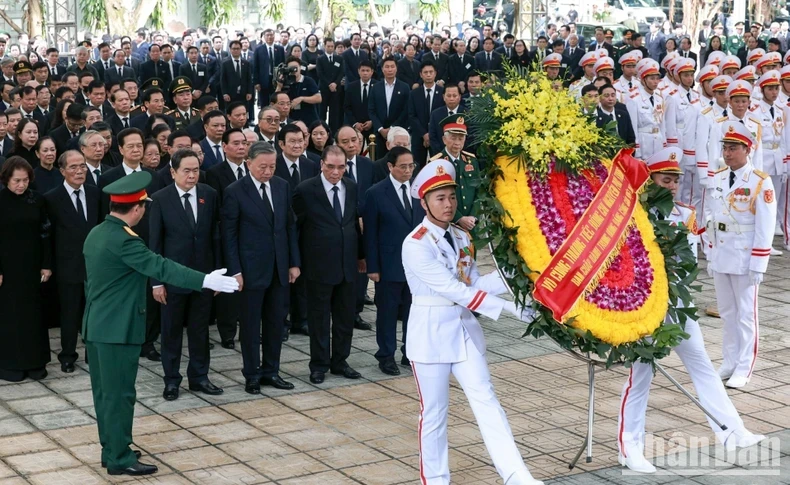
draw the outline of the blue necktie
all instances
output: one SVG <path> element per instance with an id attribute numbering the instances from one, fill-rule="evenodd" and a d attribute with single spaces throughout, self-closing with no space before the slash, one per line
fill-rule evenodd
<path id="1" fill-rule="evenodd" d="M 334 193 L 333 198 L 333 207 L 337 221 L 342 224 L 342 213 L 339 196 L 339 188 L 335 185 L 332 189 Z"/>

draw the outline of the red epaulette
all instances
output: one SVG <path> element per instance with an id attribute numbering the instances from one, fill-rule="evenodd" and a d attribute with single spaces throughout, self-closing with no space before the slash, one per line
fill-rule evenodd
<path id="1" fill-rule="evenodd" d="M 638 92 L 636 92 L 630 96 L 631 99 L 635 98 L 641 94 Z"/>
<path id="2" fill-rule="evenodd" d="M 425 226 L 421 226 L 419 230 L 414 233 L 412 237 L 418 240 L 422 238 L 428 231 L 428 230 Z"/>

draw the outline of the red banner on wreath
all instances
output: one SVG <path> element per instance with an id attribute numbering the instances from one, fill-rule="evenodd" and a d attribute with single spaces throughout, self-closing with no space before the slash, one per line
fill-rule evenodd
<path id="1" fill-rule="evenodd" d="M 615 156 L 605 181 L 584 213 L 536 281 L 533 297 L 550 310 L 557 321 L 562 322 L 595 277 L 606 264 L 612 254 L 618 247 L 629 224 L 638 200 L 638 191 L 650 176 L 646 163 L 633 157 L 633 149 L 623 149 Z"/>

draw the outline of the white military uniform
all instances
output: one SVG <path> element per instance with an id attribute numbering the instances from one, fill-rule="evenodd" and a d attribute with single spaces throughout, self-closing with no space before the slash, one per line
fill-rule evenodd
<path id="1" fill-rule="evenodd" d="M 631 92 L 635 89 L 637 89 L 640 83 L 638 79 L 634 76 L 630 81 L 625 78 L 625 76 L 621 76 L 613 85 L 617 93 L 618 101 L 625 104 L 626 100 L 628 99 Z"/>
<path id="2" fill-rule="evenodd" d="M 778 104 L 770 105 L 763 99 L 753 105 L 750 109 L 750 116 L 761 123 L 761 138 L 763 169 L 771 178 L 777 193 L 783 195 L 785 194 L 782 178 L 787 172 L 786 159 L 788 152 L 788 148 L 785 144 L 785 128 L 786 122 L 785 113 Z M 777 195 L 778 202 L 777 217 L 777 224 L 783 227 L 785 208 L 784 197 Z"/>
<path id="3" fill-rule="evenodd" d="M 582 89 L 594 81 L 584 76 L 582 78 L 577 80 L 570 84 L 569 88 L 569 94 L 575 98 L 578 102 L 581 98 L 582 94 Z"/>
<path id="4" fill-rule="evenodd" d="M 710 197 L 711 215 L 707 225 L 708 238 L 711 244 L 709 262 L 713 275 L 719 312 L 723 321 L 723 362 L 719 372 L 722 377 L 745 378 L 747 382 L 753 372 L 759 346 L 759 325 L 757 309 L 758 284 L 754 280 L 766 271 L 775 227 L 776 213 L 776 196 L 771 178 L 748 162 L 735 172 L 725 167 L 715 174 Z"/>
<path id="5" fill-rule="evenodd" d="M 702 204 L 703 193 L 697 169 L 696 152 L 696 130 L 697 120 L 700 110 L 699 98 L 697 94 L 680 86 L 677 91 L 668 98 L 666 114 L 667 146 L 681 148 L 683 156 L 681 166 L 683 170 L 680 181 L 680 187 L 678 193 L 679 200 L 688 205 L 699 208 Z"/>
<path id="6" fill-rule="evenodd" d="M 762 126 L 759 121 L 755 118 L 747 111 L 742 120 L 733 115 L 731 107 L 727 107 L 728 116 L 716 119 L 712 127 L 711 136 L 709 146 L 709 164 L 708 171 L 714 173 L 720 169 L 723 162 L 721 159 L 721 143 L 715 143 L 715 140 L 720 140 L 722 135 L 722 126 L 728 121 L 743 122 L 743 124 L 752 134 L 755 140 L 755 144 L 752 148 L 750 156 L 752 165 L 758 170 L 762 170 L 763 166 L 762 145 L 760 141 L 762 133 Z"/>
<path id="7" fill-rule="evenodd" d="M 412 297 L 406 346 L 413 370 L 421 405 L 419 428 L 420 460 L 420 484 L 425 485 L 448 485 L 450 481 L 447 433 L 449 378 L 454 375 L 466 394 L 479 426 L 484 442 L 497 471 L 507 485 L 543 485 L 532 478 L 515 443 L 507 418 L 494 392 L 485 358 L 486 347 L 482 329 L 472 312 L 476 311 L 496 320 L 509 303 L 495 295 L 507 292 L 505 284 L 497 273 L 481 276 L 478 271 L 470 236 L 458 227 L 450 225 L 447 231 L 433 223 L 426 217 L 403 242 L 402 261 Z M 443 159 L 431 162 L 420 172 L 412 187 L 412 196 L 419 196 L 420 187 L 440 163 L 444 163 L 443 170 L 455 179 L 453 165 Z M 449 232 L 453 246 L 445 238 L 445 232 Z"/>
<path id="8" fill-rule="evenodd" d="M 632 91 L 626 103 L 636 137 L 636 158 L 646 159 L 665 147 L 666 141 L 665 131 L 664 100 L 657 89 L 650 95 L 641 85 L 636 89 Z M 653 102 L 649 101 L 652 96 Z"/>

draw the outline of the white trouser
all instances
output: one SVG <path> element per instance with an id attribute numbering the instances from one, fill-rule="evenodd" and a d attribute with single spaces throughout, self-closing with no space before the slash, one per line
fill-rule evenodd
<path id="1" fill-rule="evenodd" d="M 790 182 L 782 184 L 781 191 L 778 188 L 776 193 L 781 194 L 779 198 L 779 204 L 777 208 L 777 218 L 784 235 L 783 234 L 784 245 L 786 246 L 790 245 L 790 234 L 787 233 L 790 228 Z"/>
<path id="2" fill-rule="evenodd" d="M 418 436 L 420 451 L 420 484 L 425 485 L 448 485 L 450 481 L 448 458 L 447 420 L 448 408 L 449 378 L 451 373 L 455 376 L 465 393 L 479 426 L 485 445 L 498 473 L 507 485 L 527 484 L 532 478 L 515 443 L 507 418 L 494 392 L 485 358 L 468 338 L 466 344 L 468 358 L 464 362 L 431 364 L 411 362 L 421 404 Z"/>
<path id="3" fill-rule="evenodd" d="M 714 283 L 719 312 L 723 323 L 723 334 L 722 353 L 723 359 L 722 368 L 725 373 L 737 376 L 750 378 L 756 361 L 759 347 L 758 292 L 758 285 L 754 285 L 748 275 L 737 275 L 714 272 Z"/>
<path id="4" fill-rule="evenodd" d="M 697 321 L 688 320 L 685 325 L 685 331 L 691 336 L 674 348 L 687 370 L 702 405 L 728 428 L 724 432 L 708 417 L 709 424 L 722 444 L 730 433 L 744 428 L 743 423 L 730 399 L 720 378 L 713 366 L 705 349 L 702 335 Z M 652 368 L 649 364 L 635 363 L 631 368 L 629 377 L 623 389 L 618 420 L 618 448 L 623 456 L 627 457 L 626 450 L 635 448 L 643 452 L 644 447 L 645 417 L 650 387 L 653 376 Z"/>
<path id="5" fill-rule="evenodd" d="M 678 200 L 684 204 L 693 206 L 696 210 L 697 224 L 698 227 L 704 227 L 704 192 L 699 180 L 699 176 L 696 172 L 696 167 L 685 167 L 680 179 L 680 189 L 678 195 Z"/>

